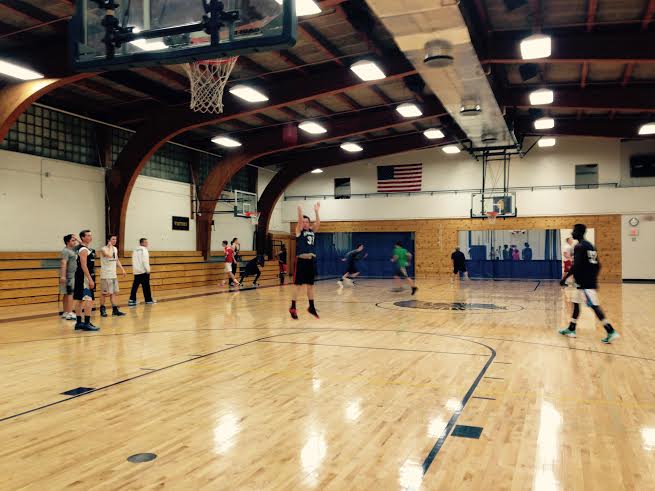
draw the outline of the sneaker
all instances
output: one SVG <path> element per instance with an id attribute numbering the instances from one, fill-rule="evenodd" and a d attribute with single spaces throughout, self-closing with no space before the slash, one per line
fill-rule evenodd
<path id="1" fill-rule="evenodd" d="M 90 322 L 87 324 L 81 324 L 83 325 L 79 328 L 82 330 L 87 331 L 98 331 L 100 330 L 99 327 L 95 326 Z"/>
<path id="2" fill-rule="evenodd" d="M 290 308 L 289 311 L 290 314 L 292 318 L 293 319 L 297 320 L 298 318 L 297 311 L 298 310 L 294 308 Z"/>
<path id="3" fill-rule="evenodd" d="M 259 283 L 253 282 L 253 287 L 257 288 L 258 287 L 260 286 Z"/>
<path id="4" fill-rule="evenodd" d="M 112 316 L 124 316 L 127 314 L 123 312 L 121 311 L 120 311 L 118 307 L 115 307 L 112 311 Z"/>
<path id="5" fill-rule="evenodd" d="M 101 317 L 107 317 L 106 307 L 103 305 L 101 306 L 100 307 L 100 313 Z"/>
<path id="6" fill-rule="evenodd" d="M 611 344 L 612 341 L 620 337 L 619 333 L 617 331 L 613 331 L 613 332 L 608 334 L 607 337 L 603 338 L 601 341 L 606 344 Z"/>
<path id="7" fill-rule="evenodd" d="M 339 288 L 343 288 L 344 287 L 343 282 L 342 280 L 338 280 L 337 283 L 339 287 Z"/>
<path id="8" fill-rule="evenodd" d="M 65 316 L 65 320 L 72 320 L 76 321 L 76 317 L 75 313 L 68 313 L 66 317 Z"/>
<path id="9" fill-rule="evenodd" d="M 157 303 L 157 301 L 153 299 L 149 301 L 146 301 L 145 304 L 147 305 L 152 305 Z"/>
<path id="10" fill-rule="evenodd" d="M 81 330 L 87 325 L 82 322 L 76 322 L 75 326 L 74 327 L 75 330 Z"/>
<path id="11" fill-rule="evenodd" d="M 415 294 L 418 289 L 419 288 L 415 286 L 413 287 L 412 287 L 411 291 L 411 295 L 415 295 Z"/>
<path id="12" fill-rule="evenodd" d="M 566 329 L 558 330 L 559 334 L 573 338 L 576 338 L 576 331 L 573 331 L 568 328 L 564 328 Z"/>
<path id="13" fill-rule="evenodd" d="M 311 307 L 310 306 L 307 310 L 307 312 L 318 319 L 320 318 L 316 309 Z"/>
<path id="14" fill-rule="evenodd" d="M 131 307 L 135 306 L 137 305 L 137 301 L 135 300 L 128 300 L 128 306 Z"/>
<path id="15" fill-rule="evenodd" d="M 402 292 L 403 290 L 403 288 L 401 288 L 395 287 L 397 288 L 392 288 L 390 291 L 394 293 Z"/>
<path id="16" fill-rule="evenodd" d="M 64 320 L 68 318 L 69 313 L 65 312 L 62 312 L 60 315 L 61 318 L 64 319 Z"/>

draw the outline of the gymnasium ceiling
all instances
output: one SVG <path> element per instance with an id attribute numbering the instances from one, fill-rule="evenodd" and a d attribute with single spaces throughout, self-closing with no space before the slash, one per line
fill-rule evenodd
<path id="1" fill-rule="evenodd" d="M 506 119 L 518 136 L 534 134 L 528 98 L 529 91 L 543 86 L 555 90 L 555 101 L 543 111 L 556 119 L 555 134 L 561 134 L 636 138 L 639 124 L 646 122 L 655 112 L 655 0 L 624 0 L 611 2 L 594 0 L 472 0 L 459 3 L 479 58 Z M 406 60 L 380 22 L 373 16 L 363 0 L 319 0 L 322 14 L 300 18 L 298 42 L 295 47 L 281 52 L 260 53 L 241 57 L 230 80 L 256 84 L 269 93 L 282 93 L 289 81 L 331 69 L 345 68 L 364 55 L 375 56 L 385 64 L 407 64 Z M 55 90 L 38 102 L 132 129 L 144 124 L 143 115 L 154 108 L 173 105 L 183 107 L 189 102 L 188 82 L 180 65 L 105 72 Z M 335 94 L 327 93 L 305 103 L 236 118 L 223 124 L 205 126 L 180 134 L 175 141 L 217 152 L 210 139 L 220 133 L 228 133 L 245 143 L 252 130 L 313 118 L 330 118 L 344 114 L 359 114 L 367 118 L 366 108 L 393 106 L 408 101 L 439 107 L 438 102 L 417 74 Z M 67 24 L 75 6 L 73 0 L 3 0 L 0 4 L 0 54 L 51 75 L 66 73 Z M 550 58 L 538 60 L 536 77 L 523 81 L 518 68 L 525 63 L 518 54 L 518 42 L 535 31 L 553 36 L 553 54 Z M 420 132 L 429 127 L 441 127 L 446 135 L 444 142 L 465 136 L 448 115 L 443 115 L 369 132 L 359 138 L 374 139 Z M 10 83 L 10 79 L 0 77 L 0 85 Z"/>

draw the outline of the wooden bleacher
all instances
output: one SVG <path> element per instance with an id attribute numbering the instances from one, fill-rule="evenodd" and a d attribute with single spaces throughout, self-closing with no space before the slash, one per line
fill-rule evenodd
<path id="1" fill-rule="evenodd" d="M 59 252 L 0 252 L 0 308 L 24 305 L 45 304 L 53 304 L 53 312 L 57 310 L 54 306 L 58 302 Z M 214 286 L 219 290 L 221 281 L 225 278 L 223 254 L 213 256 L 210 261 L 205 261 L 199 251 L 150 251 L 151 285 L 155 299 L 158 292 L 173 290 L 181 296 L 188 296 L 194 288 Z M 131 251 L 120 259 L 127 274 L 125 278 L 118 272 L 121 303 L 125 303 L 132 285 Z M 259 282 L 261 286 L 272 286 L 279 283 L 277 261 L 267 261 Z M 256 255 L 254 251 L 241 251 L 242 265 Z M 96 259 L 97 275 L 100 280 L 100 260 Z M 245 287 L 251 286 L 253 277 L 245 279 Z M 96 298 L 100 297 L 99 284 L 96 288 Z M 138 292 L 141 301 L 142 292 Z"/>

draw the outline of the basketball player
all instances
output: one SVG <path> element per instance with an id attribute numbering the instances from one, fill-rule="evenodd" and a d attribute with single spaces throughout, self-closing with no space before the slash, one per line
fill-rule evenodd
<path id="1" fill-rule="evenodd" d="M 309 217 L 303 214 L 302 208 L 298 205 L 298 221 L 296 225 L 296 261 L 294 273 L 294 284 L 292 288 L 292 297 L 291 306 L 289 310 L 292 319 L 298 319 L 296 304 L 298 293 L 302 285 L 306 285 L 307 296 L 309 303 L 308 312 L 315 317 L 320 318 L 314 304 L 314 286 L 316 267 L 315 238 L 315 234 L 320 227 L 320 219 L 319 215 L 320 203 L 317 202 L 314 207 L 315 217 L 313 227 Z"/>
<path id="2" fill-rule="evenodd" d="M 78 242 L 77 237 L 73 234 L 69 234 L 63 237 L 66 247 L 61 251 L 60 272 L 60 293 L 63 297 L 63 312 L 60 317 L 65 320 L 76 320 L 76 316 L 73 312 L 73 296 L 75 273 L 77 266 L 77 254 L 76 247 Z"/>
<path id="3" fill-rule="evenodd" d="M 571 272 L 573 261 L 573 257 L 574 249 L 573 240 L 571 237 L 567 237 L 566 242 L 567 245 L 565 246 L 563 251 L 564 265 L 564 276 L 559 284 L 562 286 L 566 286 L 567 279 L 571 276 Z"/>
<path id="4" fill-rule="evenodd" d="M 347 266 L 346 271 L 338 282 L 339 287 L 343 289 L 344 282 L 350 286 L 354 285 L 353 279 L 359 276 L 360 272 L 357 268 L 356 262 L 361 259 L 367 257 L 367 254 L 362 255 L 364 248 L 364 244 L 358 244 L 356 248 L 346 254 L 342 261 L 347 262 Z"/>
<path id="5" fill-rule="evenodd" d="M 451 259 L 453 263 L 454 274 L 459 274 L 459 278 L 462 279 L 464 278 L 467 271 L 466 266 L 466 259 L 465 254 L 461 252 L 459 247 L 456 247 L 455 251 L 451 255 Z"/>
<path id="6" fill-rule="evenodd" d="M 253 282 L 253 287 L 259 287 L 258 280 L 261 275 L 262 269 L 265 265 L 264 256 L 259 255 L 246 263 L 245 267 L 241 268 L 241 270 L 239 282 L 239 286 L 242 287 L 244 279 L 249 276 L 255 275 Z"/>
<path id="7" fill-rule="evenodd" d="M 225 272 L 228 278 L 228 286 L 230 290 L 234 287 L 238 287 L 238 284 L 236 280 L 233 272 L 234 256 L 234 252 L 231 246 L 228 245 L 228 241 L 224 240 L 222 244 L 224 248 L 225 266 Z"/>
<path id="8" fill-rule="evenodd" d="M 407 274 L 406 268 L 411 262 L 412 254 L 403 247 L 401 242 L 396 242 L 391 260 L 394 268 L 393 277 L 393 281 L 394 287 L 392 291 L 402 291 L 401 282 L 400 284 L 401 279 L 406 280 L 411 287 L 411 295 L 414 295 L 418 289 L 415 285 L 414 281 Z"/>
<path id="9" fill-rule="evenodd" d="M 234 237 L 231 242 L 230 245 L 233 251 L 233 257 L 234 259 L 232 265 L 232 272 L 234 276 L 236 276 L 240 259 L 241 259 L 240 252 L 241 245 L 237 237 Z"/>
<path id="10" fill-rule="evenodd" d="M 92 240 L 92 235 L 90 230 L 84 230 L 79 233 L 80 245 L 81 245 L 78 251 L 77 264 L 75 275 L 74 290 L 73 297 L 76 302 L 76 307 L 77 321 L 75 325 L 75 330 L 96 331 L 100 329 L 91 323 L 91 318 L 94 301 L 95 279 L 95 250 L 90 247 Z"/>
<path id="11" fill-rule="evenodd" d="M 283 285 L 285 283 L 285 279 L 287 272 L 287 252 L 286 245 L 282 242 L 280 251 L 278 254 L 279 276 L 280 281 L 280 285 Z"/>
<path id="12" fill-rule="evenodd" d="M 596 251 L 593 244 L 585 240 L 586 226 L 582 224 L 575 224 L 572 236 L 579 243 L 575 246 L 573 264 L 571 271 L 578 289 L 572 298 L 573 306 L 573 312 L 568 328 L 560 330 L 560 334 L 570 337 L 576 338 L 576 326 L 580 311 L 580 304 L 585 303 L 593 310 L 607 332 L 607 336 L 600 341 L 608 345 L 615 339 L 619 337 L 619 333 L 615 330 L 605 316 L 599 305 L 597 290 L 597 278 L 600 267 Z"/>
<path id="13" fill-rule="evenodd" d="M 112 316 L 123 316 L 127 314 L 120 311 L 117 302 L 117 297 L 119 290 L 119 284 L 116 271 L 117 265 L 121 270 L 123 277 L 126 277 L 126 273 L 118 257 L 118 251 L 115 246 L 117 242 L 117 236 L 113 235 L 108 237 L 106 246 L 100 248 L 101 276 L 101 296 L 100 315 L 107 318 L 107 314 L 105 305 L 106 297 L 109 296 L 112 307 Z"/>

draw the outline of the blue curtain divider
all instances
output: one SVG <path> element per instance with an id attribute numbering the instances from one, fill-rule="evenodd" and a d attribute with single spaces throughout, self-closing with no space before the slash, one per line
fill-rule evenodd
<path id="1" fill-rule="evenodd" d="M 500 261 L 479 260 L 467 260 L 467 269 L 470 278 L 527 279 L 560 279 L 562 269 L 561 260 Z"/>

